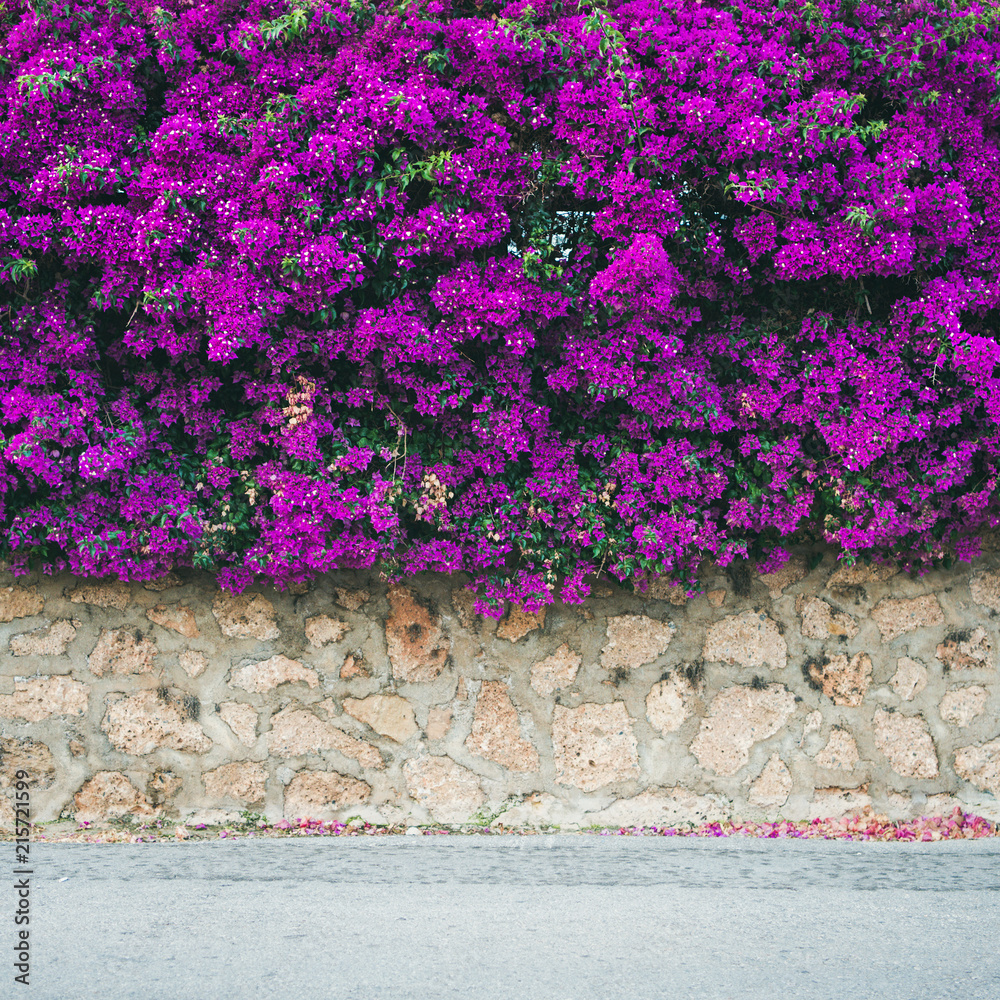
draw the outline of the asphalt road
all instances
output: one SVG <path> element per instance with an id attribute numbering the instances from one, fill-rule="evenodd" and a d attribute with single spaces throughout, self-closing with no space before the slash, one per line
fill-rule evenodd
<path id="1" fill-rule="evenodd" d="M 448 1000 L 452 998 L 535 1000 L 722 998 L 1000 1000 L 1000 843 L 993 841 L 904 845 L 810 841 L 630 839 L 562 836 L 519 838 L 436 837 L 387 839 L 247 840 L 216 843 L 133 845 L 32 845 L 31 986 L 13 984 L 13 971 L 3 974 L 0 996 L 53 1000 L 152 998 L 168 1000 L 314 1000 Z"/>

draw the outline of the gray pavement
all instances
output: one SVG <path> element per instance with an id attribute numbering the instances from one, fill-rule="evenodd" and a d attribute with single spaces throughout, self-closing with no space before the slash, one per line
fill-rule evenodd
<path id="1" fill-rule="evenodd" d="M 63 1000 L 146 998 L 181 1000 L 314 998 L 344 1000 L 487 998 L 522 1000 L 789 998 L 808 1000 L 1000 999 L 1000 843 L 993 841 L 904 845 L 811 841 L 636 839 L 561 835 L 518 838 L 435 837 L 379 839 L 256 840 L 213 843 L 134 845 L 33 845 L 32 983 L 7 990 L 14 973 L 3 973 L 0 995 Z"/>

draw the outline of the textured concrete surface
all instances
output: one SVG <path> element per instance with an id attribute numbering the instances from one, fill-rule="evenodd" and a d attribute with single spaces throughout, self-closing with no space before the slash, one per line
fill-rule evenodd
<path id="1" fill-rule="evenodd" d="M 780 996 L 806 1000 L 996 1000 L 1000 981 L 1000 845 L 989 841 L 929 844 L 599 838 L 565 836 L 292 841 L 130 846 L 35 845 L 31 998 L 45 1000 L 166 997 L 189 1000 L 241 997 L 424 1000 L 621 1000 L 667 998 L 726 1000 Z"/>
<path id="2" fill-rule="evenodd" d="M 537 615 L 509 606 L 499 622 L 478 614 L 464 578 L 428 574 L 392 587 L 371 574 L 341 572 L 286 592 L 221 593 L 209 577 L 182 571 L 146 584 L 0 574 L 0 829 L 10 826 L 12 762 L 29 760 L 35 821 L 75 815 L 96 823 L 121 814 L 228 823 L 245 810 L 281 817 L 363 818 L 372 823 L 533 823 L 543 826 L 589 825 L 625 815 L 635 824 L 699 822 L 705 814 L 754 820 L 840 815 L 867 808 L 896 820 L 962 809 L 1000 820 L 1000 549 L 994 547 L 974 565 L 912 577 L 888 567 L 838 565 L 832 552 L 798 552 L 786 565 L 767 575 L 703 567 L 704 594 L 691 595 L 660 580 L 639 594 L 599 580 L 583 605 L 553 604 Z"/>

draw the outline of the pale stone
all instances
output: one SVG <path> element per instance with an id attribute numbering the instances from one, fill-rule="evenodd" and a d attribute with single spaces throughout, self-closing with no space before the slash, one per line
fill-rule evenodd
<path id="1" fill-rule="evenodd" d="M 406 682 L 432 682 L 443 670 L 451 647 L 441 630 L 439 621 L 433 618 L 428 610 L 416 600 L 410 591 L 402 587 L 391 587 L 388 593 L 392 613 L 385 623 L 387 650 L 394 678 Z"/>
<path id="2" fill-rule="evenodd" d="M 278 757 L 289 758 L 331 749 L 357 761 L 364 767 L 383 769 L 385 764 L 377 748 L 346 733 L 305 710 L 288 707 L 271 718 L 271 731 L 267 734 L 268 752 Z"/>
<path id="3" fill-rule="evenodd" d="M 1000 737 L 980 746 L 968 746 L 955 750 L 955 769 L 958 776 L 980 789 L 1000 798 Z"/>
<path id="4" fill-rule="evenodd" d="M 268 659 L 233 670 L 229 681 L 230 685 L 254 693 L 260 693 L 271 690 L 283 684 L 290 683 L 304 682 L 311 688 L 317 687 L 319 680 L 317 672 L 282 654 L 276 654 Z"/>
<path id="5" fill-rule="evenodd" d="M 430 708 L 428 715 L 428 720 L 425 731 L 426 735 L 429 740 L 439 740 L 445 737 L 450 727 L 453 714 L 451 708 Z"/>
<path id="6" fill-rule="evenodd" d="M 920 716 L 908 716 L 878 708 L 874 714 L 873 723 L 875 744 L 888 760 L 891 768 L 898 774 L 905 777 L 927 778 L 936 777 L 939 772 L 937 754 L 925 720 Z"/>
<path id="7" fill-rule="evenodd" d="M 351 611 L 358 611 L 371 597 L 370 593 L 366 590 L 362 589 L 353 589 L 341 587 L 333 588 L 335 596 L 335 602 L 341 606 Z"/>
<path id="8" fill-rule="evenodd" d="M 244 746 L 253 747 L 257 740 L 256 731 L 258 719 L 258 714 L 250 705 L 236 702 L 226 702 L 219 705 L 219 716 L 233 732 Z"/>
<path id="9" fill-rule="evenodd" d="M 129 585 L 119 580 L 114 581 L 102 581 L 81 585 L 68 592 L 68 597 L 72 603 L 85 603 L 105 609 L 112 608 L 123 612 L 131 600 L 131 589 Z"/>
<path id="10" fill-rule="evenodd" d="M 182 702 L 173 698 L 163 699 L 157 691 L 147 690 L 128 695 L 109 698 L 107 710 L 101 727 L 115 749 L 138 757 L 158 749 L 187 750 L 199 753 L 207 752 L 213 745 L 199 724 L 184 711 Z"/>
<path id="11" fill-rule="evenodd" d="M 760 775 L 751 785 L 748 796 L 749 804 L 763 808 L 772 808 L 779 807 L 785 803 L 792 788 L 792 780 L 789 770 L 778 754 L 772 754 Z"/>
<path id="12" fill-rule="evenodd" d="M 832 636 L 843 636 L 851 639 L 858 634 L 859 627 L 855 619 L 849 615 L 841 613 L 834 613 L 829 604 L 815 597 L 806 598 L 801 595 L 796 599 L 796 610 L 802 617 L 801 631 L 805 637 L 823 640 L 828 639 Z"/>
<path id="13" fill-rule="evenodd" d="M 652 726 L 664 733 L 675 732 L 692 713 L 690 701 L 694 691 L 689 681 L 680 672 L 674 672 L 666 679 L 654 684 L 646 700 L 646 712 L 647 718 Z"/>
<path id="14" fill-rule="evenodd" d="M 970 579 L 970 588 L 973 600 L 978 604 L 1000 612 L 1000 572 L 979 571 L 973 574 Z"/>
<path id="15" fill-rule="evenodd" d="M 774 669 L 784 669 L 787 664 L 787 645 L 775 622 L 762 612 L 746 611 L 736 615 L 728 616 L 709 626 L 703 651 L 703 657 L 706 661 L 741 665 L 745 667 L 756 668 L 767 665 Z"/>
<path id="16" fill-rule="evenodd" d="M 214 800 L 229 798 L 249 804 L 263 802 L 265 795 L 266 770 L 262 763 L 243 761 L 223 765 L 202 775 L 207 793 Z"/>
<path id="17" fill-rule="evenodd" d="M 804 722 L 802 734 L 800 738 L 797 742 L 797 746 L 801 748 L 805 745 L 811 734 L 820 732 L 822 721 L 822 714 L 818 711 L 813 711 L 808 714 Z"/>
<path id="18" fill-rule="evenodd" d="M 75 817 L 77 822 L 100 822 L 123 816 L 152 816 L 156 813 L 144 795 L 122 773 L 113 771 L 102 771 L 86 782 L 74 797 Z"/>
<path id="19" fill-rule="evenodd" d="M 835 726 L 831 731 L 827 745 L 815 758 L 816 764 L 824 768 L 851 771 L 859 763 L 860 757 L 855 739 L 845 730 Z"/>
<path id="20" fill-rule="evenodd" d="M 760 574 L 760 580 L 768 587 L 770 598 L 775 599 L 780 597 L 784 589 L 804 579 L 808 574 L 808 566 L 804 558 L 797 556 L 793 556 L 780 567 L 772 573 Z"/>
<path id="21" fill-rule="evenodd" d="M 465 701 L 467 698 L 467 690 L 464 677 L 459 677 L 456 688 L 455 699 L 459 701 Z"/>
<path id="22" fill-rule="evenodd" d="M 920 663 L 908 657 L 900 657 L 897 661 L 897 669 L 889 683 L 900 698 L 905 701 L 910 701 L 927 687 L 928 675 L 927 668 Z"/>
<path id="23" fill-rule="evenodd" d="M 12 799 L 5 795 L 0 795 L 0 831 L 5 832 L 14 832 L 17 823 Z"/>
<path id="24" fill-rule="evenodd" d="M 718 608 L 724 604 L 727 592 L 723 589 L 714 589 L 706 593 L 707 599 L 711 607 Z"/>
<path id="25" fill-rule="evenodd" d="M 545 696 L 551 695 L 558 689 L 569 687 L 573 684 L 583 658 L 564 643 L 550 656 L 532 665 L 531 670 L 531 686 L 539 694 Z"/>
<path id="26" fill-rule="evenodd" d="M 284 795 L 284 816 L 290 819 L 329 819 L 337 810 L 366 802 L 371 795 L 371 787 L 365 782 L 334 771 L 301 771 L 288 783 Z"/>
<path id="27" fill-rule="evenodd" d="M 884 598 L 871 610 L 871 617 L 879 629 L 883 642 L 890 642 L 909 631 L 919 628 L 944 624 L 944 616 L 936 595 L 932 594 L 908 599 L 898 598 Z"/>
<path id="28" fill-rule="evenodd" d="M 74 757 L 85 756 L 86 750 L 84 743 L 74 739 L 69 741 L 69 750 Z"/>
<path id="29" fill-rule="evenodd" d="M 511 607 L 507 614 L 498 627 L 496 634 L 499 638 L 507 640 L 513 643 L 518 641 L 530 632 L 544 627 L 546 611 L 544 607 L 536 614 L 527 613 L 516 605 Z"/>
<path id="30" fill-rule="evenodd" d="M 196 678 L 204 672 L 208 664 L 207 658 L 203 653 L 194 651 L 184 651 L 179 654 L 179 664 L 191 678 Z"/>
<path id="31" fill-rule="evenodd" d="M 154 580 L 148 581 L 144 584 L 144 589 L 158 593 L 170 589 L 181 586 L 182 582 L 178 576 L 173 572 L 169 572 L 164 575 Z"/>
<path id="32" fill-rule="evenodd" d="M 342 665 L 339 674 L 341 680 L 348 680 L 357 677 L 371 677 L 371 671 L 360 655 L 348 655 L 345 659 Z"/>
<path id="33" fill-rule="evenodd" d="M 624 703 L 616 701 L 608 704 L 585 703 L 573 710 L 556 704 L 552 726 L 552 738 L 557 782 L 578 787 L 584 791 L 592 791 L 611 783 L 638 778 L 640 774 L 636 741 Z"/>
<path id="34" fill-rule="evenodd" d="M 344 622 L 326 615 L 318 615 L 305 620 L 305 635 L 311 646 L 321 648 L 330 643 L 339 642 L 350 629 L 350 625 Z"/>
<path id="35" fill-rule="evenodd" d="M 667 578 L 660 577 L 651 581 L 646 594 L 649 599 L 664 600 L 675 606 L 683 606 L 687 600 L 686 588 L 679 584 L 672 582 Z"/>
<path id="36" fill-rule="evenodd" d="M 872 803 L 867 784 L 856 788 L 831 787 L 815 789 L 813 799 L 809 811 L 808 819 L 829 819 L 858 814 L 871 809 Z"/>
<path id="37" fill-rule="evenodd" d="M 475 612 L 475 606 L 477 599 L 476 594 L 464 588 L 453 588 L 451 596 L 452 605 L 463 628 L 474 630 L 481 620 L 481 616 Z"/>
<path id="38" fill-rule="evenodd" d="M 602 648 L 601 665 L 606 669 L 632 669 L 654 661 L 665 652 L 676 632 L 675 626 L 669 622 L 664 623 L 641 615 L 621 615 L 608 618 L 607 623 L 608 643 Z"/>
<path id="39" fill-rule="evenodd" d="M 47 627 L 12 636 L 10 640 L 10 648 L 13 655 L 18 656 L 38 655 L 43 656 L 57 656 L 65 654 L 68 645 L 73 639 L 81 624 L 80 620 L 59 619 Z"/>
<path id="40" fill-rule="evenodd" d="M 0 717 L 24 719 L 29 722 L 37 722 L 54 715 L 83 715 L 87 708 L 89 696 L 89 686 L 62 675 L 15 679 L 15 689 L 13 695 L 0 695 Z"/>
<path id="41" fill-rule="evenodd" d="M 837 705 L 856 707 L 861 705 L 871 681 L 873 665 L 868 653 L 858 653 L 849 659 L 845 654 L 839 654 L 828 658 L 824 665 L 814 661 L 807 665 L 808 678 L 815 687 L 819 689 Z"/>
<path id="42" fill-rule="evenodd" d="M 782 727 L 795 708 L 795 696 L 781 685 L 772 684 L 760 689 L 737 685 L 726 688 L 715 697 L 710 705 L 709 716 L 701 721 L 699 732 L 689 748 L 701 765 L 721 775 L 734 775 L 749 761 L 749 749 L 757 742 L 770 738 Z"/>
<path id="43" fill-rule="evenodd" d="M 835 570 L 828 580 L 826 586 L 831 589 L 856 587 L 868 584 L 884 582 L 899 573 L 899 568 L 888 565 L 872 565 L 856 564 L 854 565 L 842 565 Z"/>
<path id="44" fill-rule="evenodd" d="M 418 803 L 426 808 L 437 822 L 456 824 L 471 821 L 485 800 L 478 778 L 474 773 L 446 757 L 426 756 L 405 761 L 402 768 L 408 793 Z"/>
<path id="45" fill-rule="evenodd" d="M 936 656 L 943 664 L 946 671 L 957 671 L 967 669 L 992 668 L 992 643 L 986 632 L 980 625 L 972 629 L 960 630 L 949 634 L 943 642 L 936 647 Z"/>
<path id="46" fill-rule="evenodd" d="M 944 720 L 960 728 L 964 728 L 985 711 L 988 694 L 985 688 L 981 686 L 976 685 L 967 687 L 952 689 L 947 692 L 940 703 L 940 714 Z"/>
<path id="47" fill-rule="evenodd" d="M 189 638 L 199 637 L 199 633 L 194 612 L 191 608 L 184 605 L 166 605 L 160 604 L 147 611 L 146 616 L 152 622 Z"/>
<path id="48" fill-rule="evenodd" d="M 388 737 L 398 743 L 404 743 L 420 730 L 416 724 L 413 707 L 406 699 L 396 695 L 385 695 L 375 694 L 363 699 L 346 698 L 343 703 L 344 711 L 349 715 L 370 726 L 375 732 Z"/>
<path id="49" fill-rule="evenodd" d="M 4 588 L 0 587 L 0 623 L 10 622 L 17 618 L 30 617 L 41 613 L 44 606 L 43 598 L 37 593 L 37 587 L 8 586 Z"/>
<path id="50" fill-rule="evenodd" d="M 271 601 L 259 594 L 234 594 L 227 591 L 219 591 L 213 600 L 212 611 L 224 636 L 235 638 L 253 638 L 265 641 L 280 637 L 280 632 L 275 622 L 275 610 Z"/>
<path id="51" fill-rule="evenodd" d="M 700 795 L 679 786 L 660 790 L 650 789 L 630 798 L 620 799 L 603 809 L 586 815 L 586 823 L 597 826 L 670 828 L 725 821 L 731 818 L 731 803 L 720 795 Z"/>
<path id="52" fill-rule="evenodd" d="M 533 744 L 521 735 L 520 720 L 505 684 L 499 681 L 483 681 L 477 700 L 471 732 L 464 744 L 471 753 L 488 759 L 512 771 L 524 772 L 537 771 L 539 767 L 539 755 Z"/>
<path id="53" fill-rule="evenodd" d="M 159 807 L 175 796 L 182 786 L 182 779 L 171 771 L 157 771 L 147 780 L 146 795 L 152 806 Z"/>
<path id="54" fill-rule="evenodd" d="M 119 675 L 141 674 L 151 672 L 153 668 L 153 661 L 159 651 L 156 642 L 150 637 L 144 636 L 135 629 L 121 628 L 117 629 L 102 629 L 97 644 L 88 659 L 89 670 L 95 675 L 101 677 L 108 673 Z"/>
<path id="55" fill-rule="evenodd" d="M 50 749 L 46 744 L 29 738 L 6 737 L 0 736 L 0 788 L 8 788 L 18 780 L 17 771 L 28 771 L 28 781 L 30 790 L 50 788 L 55 776 L 55 762 Z"/>

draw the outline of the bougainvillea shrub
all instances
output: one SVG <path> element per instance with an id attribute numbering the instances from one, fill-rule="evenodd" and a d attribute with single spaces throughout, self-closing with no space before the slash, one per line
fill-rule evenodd
<path id="1" fill-rule="evenodd" d="M 469 572 L 487 603 L 579 600 L 595 572 L 640 582 L 661 574 L 694 586 L 700 559 L 779 566 L 793 540 L 834 543 L 845 558 L 899 558 L 913 566 L 973 556 L 982 530 L 999 522 L 1000 12 L 992 3 L 942 0 L 608 0 L 604 2 L 285 0 L 3 0 L 0 28 L 0 556 L 12 566 L 147 579 L 180 565 L 216 571 L 223 586 L 239 589 L 258 579 L 286 585 L 334 568 L 377 566 L 393 578 L 424 570 Z"/>

